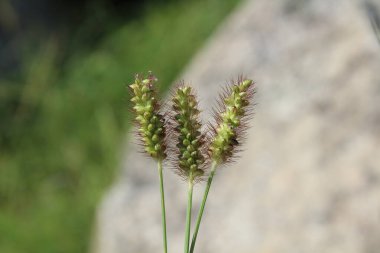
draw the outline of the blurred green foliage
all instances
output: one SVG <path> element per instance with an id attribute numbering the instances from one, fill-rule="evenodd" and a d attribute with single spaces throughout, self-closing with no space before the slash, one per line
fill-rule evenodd
<path id="1" fill-rule="evenodd" d="M 22 70 L 18 77 L 8 78 L 0 77 L 0 111 L 1 115 L 0 132 L 0 252 L 8 253 L 35 252 L 41 253 L 82 252 L 88 251 L 92 231 L 96 206 L 105 190 L 115 176 L 121 156 L 121 147 L 130 124 L 127 106 L 129 98 L 125 85 L 132 81 L 135 73 L 151 70 L 158 76 L 162 91 L 166 90 L 190 58 L 222 19 L 236 4 L 237 0 L 193 0 L 191 1 L 176 1 L 147 8 L 142 15 L 128 22 L 117 29 L 111 29 L 90 51 L 84 45 L 62 61 L 62 42 L 57 35 L 52 35 L 43 43 L 33 45 L 33 51 L 25 54 Z"/>

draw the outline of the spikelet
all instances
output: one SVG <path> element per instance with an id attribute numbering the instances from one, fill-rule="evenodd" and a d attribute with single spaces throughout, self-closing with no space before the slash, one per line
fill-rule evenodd
<path id="1" fill-rule="evenodd" d="M 238 150 L 236 149 L 241 143 L 244 137 L 246 126 L 247 128 L 247 121 L 251 115 L 252 103 L 252 99 L 255 92 L 254 89 L 254 81 L 240 78 L 236 83 L 229 87 L 221 97 L 219 103 L 220 108 L 219 111 L 215 112 L 215 116 L 216 126 L 211 127 L 212 131 L 208 150 L 210 159 L 218 164 L 222 164 L 231 160 Z"/>
<path id="2" fill-rule="evenodd" d="M 159 160 L 162 160 L 166 158 L 165 127 L 163 116 L 159 112 L 160 107 L 156 95 L 154 85 L 157 80 L 150 72 L 148 77 L 144 79 L 139 75 L 137 74 L 135 78 L 135 82 L 129 86 L 133 94 L 131 101 L 134 103 L 133 109 L 135 113 L 135 119 L 138 125 L 138 131 L 145 151 L 152 157 Z"/>
<path id="3" fill-rule="evenodd" d="M 172 108 L 174 112 L 172 121 L 174 121 L 174 126 L 173 130 L 175 134 L 177 160 L 175 160 L 175 167 L 177 170 L 179 175 L 191 181 L 198 181 L 204 173 L 205 158 L 204 153 L 204 136 L 201 132 L 201 124 L 199 118 L 199 114 L 200 112 L 197 107 L 198 103 L 191 87 L 187 86 L 181 86 L 176 91 L 172 99 Z"/>

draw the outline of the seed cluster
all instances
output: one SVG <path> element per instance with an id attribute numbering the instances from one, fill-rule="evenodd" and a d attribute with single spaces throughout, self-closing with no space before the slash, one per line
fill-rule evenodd
<path id="1" fill-rule="evenodd" d="M 176 149 L 177 147 L 178 166 L 179 174 L 191 180 L 196 179 L 202 176 L 204 172 L 202 168 L 205 162 L 205 158 L 203 154 L 204 137 L 201 133 L 201 124 L 199 120 L 199 114 L 200 112 L 197 107 L 197 101 L 191 87 L 185 86 L 178 88 L 172 100 L 174 113 L 174 119 L 175 125 L 174 129 L 177 139 Z"/>
<path id="2" fill-rule="evenodd" d="M 152 158 L 163 160 L 166 156 L 165 136 L 166 136 L 163 116 L 159 112 L 159 104 L 157 100 L 154 85 L 157 80 L 152 74 L 149 74 L 147 78 L 143 79 L 140 75 L 136 75 L 135 82 L 129 86 L 134 95 L 131 100 L 134 104 L 133 109 L 135 113 L 135 119 L 139 126 L 138 131 L 146 151 Z"/>
<path id="3" fill-rule="evenodd" d="M 233 85 L 227 93 L 222 98 L 221 103 L 224 109 L 220 113 L 216 115 L 218 124 L 214 129 L 214 132 L 209 149 L 209 153 L 212 160 L 220 164 L 227 161 L 234 155 L 235 148 L 239 143 L 241 135 L 243 124 L 249 108 L 250 100 L 253 94 L 253 80 L 240 80 L 237 84 Z"/>
<path id="4" fill-rule="evenodd" d="M 196 97 L 192 88 L 182 83 L 173 94 L 171 107 L 166 109 L 164 115 L 160 113 L 160 107 L 154 87 L 157 80 L 150 72 L 146 78 L 136 74 L 135 82 L 129 86 L 133 94 L 131 101 L 134 105 L 135 119 L 138 125 L 138 132 L 145 150 L 153 158 L 163 161 L 169 152 L 172 164 L 179 175 L 191 181 L 196 180 L 201 180 L 205 172 L 205 168 L 212 163 L 218 165 L 231 161 L 239 150 L 237 147 L 241 144 L 248 126 L 247 122 L 251 115 L 252 99 L 255 92 L 254 82 L 252 80 L 240 78 L 229 86 L 221 96 L 219 102 L 219 107 L 216 111 L 214 124 L 210 124 L 209 131 L 202 132 L 202 125 L 199 119 L 200 113 Z"/>

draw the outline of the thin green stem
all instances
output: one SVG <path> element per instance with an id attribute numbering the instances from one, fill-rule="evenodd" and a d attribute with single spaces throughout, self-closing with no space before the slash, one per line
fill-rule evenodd
<path id="1" fill-rule="evenodd" d="M 203 214 L 204 210 L 208 195 L 211 185 L 215 172 L 215 171 L 217 164 L 214 160 L 211 166 L 211 170 L 207 183 L 203 198 L 200 208 L 197 218 L 195 230 L 193 235 L 190 249 L 190 253 L 193 253 L 195 246 L 196 241 L 199 229 Z"/>
<path id="2" fill-rule="evenodd" d="M 164 253 L 167 253 L 167 241 L 166 222 L 166 218 L 165 203 L 164 190 L 163 175 L 162 160 L 158 160 L 158 168 L 160 183 L 161 202 L 162 214 L 162 221 L 163 235 L 163 239 Z"/>
<path id="3" fill-rule="evenodd" d="M 188 253 L 189 251 L 190 230 L 191 224 L 191 216 L 192 202 L 193 186 L 194 184 L 192 175 L 190 173 L 188 185 L 188 200 L 186 216 L 186 221 L 185 238 L 184 249 L 184 253 Z"/>

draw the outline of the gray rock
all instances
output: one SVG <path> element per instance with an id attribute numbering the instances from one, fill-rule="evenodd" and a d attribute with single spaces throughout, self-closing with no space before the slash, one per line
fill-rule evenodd
<path id="1" fill-rule="evenodd" d="M 380 244 L 380 49 L 361 2 L 341 0 L 277 1 L 254 0 L 243 3 L 215 34 L 189 65 L 181 77 L 190 82 L 199 90 L 201 105 L 207 115 L 222 85 L 237 74 L 244 73 L 257 82 L 256 113 L 248 138 L 246 148 L 238 162 L 219 171 L 212 186 L 196 248 L 197 252 L 321 253 L 372 253 L 379 252 Z M 135 145 L 129 143 L 120 179 L 109 192 L 99 208 L 96 237 L 93 251 L 99 253 L 162 252 L 160 204 L 156 166 L 151 160 L 138 153 Z M 183 243 L 186 197 L 186 185 L 168 170 L 165 173 L 169 239 L 169 252 L 181 252 Z M 194 197 L 194 219 L 197 212 L 204 185 L 197 185 Z"/>

